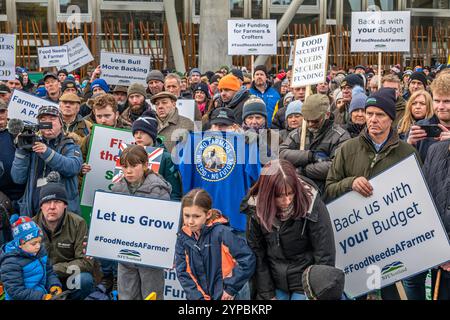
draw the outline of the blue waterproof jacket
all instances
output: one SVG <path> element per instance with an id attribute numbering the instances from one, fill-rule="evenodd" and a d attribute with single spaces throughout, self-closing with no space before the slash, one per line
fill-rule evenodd
<path id="1" fill-rule="evenodd" d="M 48 293 L 49 289 L 54 286 L 62 286 L 53 269 L 44 246 L 43 245 L 37 255 L 33 255 L 25 252 L 16 246 L 14 239 L 2 247 L 0 254 L 0 279 L 4 286 L 5 290 L 5 300 L 42 300 L 43 296 Z"/>
<path id="2" fill-rule="evenodd" d="M 262 93 L 255 87 L 254 81 L 249 91 L 251 95 L 254 95 L 260 98 L 264 101 L 266 105 L 267 117 L 268 128 L 271 128 L 272 119 L 274 115 L 278 109 L 278 101 L 282 98 L 277 90 L 273 88 L 269 82 L 267 82 L 267 86 L 265 91 L 266 92 Z"/>
<path id="3" fill-rule="evenodd" d="M 33 205 L 33 198 L 38 193 L 37 182 L 38 179 L 48 175 L 52 171 L 57 171 L 61 177 L 61 183 L 65 185 L 68 203 L 68 211 L 80 214 L 78 186 L 78 175 L 81 170 L 83 161 L 81 151 L 79 146 L 75 144 L 73 140 L 61 134 L 56 138 L 45 142 L 48 147 L 46 152 L 42 154 L 38 154 L 34 152 L 29 152 L 18 148 L 15 153 L 15 157 L 12 166 L 11 175 L 14 182 L 18 184 L 26 184 L 25 192 L 23 196 L 19 201 L 21 215 L 26 215 L 32 217 L 39 212 L 39 205 L 35 200 Z"/>
<path id="4" fill-rule="evenodd" d="M 217 218 L 207 225 L 203 226 L 198 240 L 187 227 L 183 227 L 178 236 L 176 246 L 176 254 L 175 258 L 177 275 L 179 281 L 185 291 L 188 300 L 220 300 L 224 291 L 233 296 L 237 294 L 254 273 L 256 264 L 256 259 L 254 254 L 248 246 L 245 240 L 233 233 L 230 227 L 225 225 L 229 221 L 220 214 Z"/>

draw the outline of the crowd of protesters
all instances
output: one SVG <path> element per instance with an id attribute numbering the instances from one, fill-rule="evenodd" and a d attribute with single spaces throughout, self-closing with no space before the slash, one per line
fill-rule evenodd
<path id="1" fill-rule="evenodd" d="M 325 81 L 310 88 L 291 86 L 292 70 L 269 72 L 265 65 L 256 66 L 252 75 L 244 68 L 222 66 L 212 72 L 195 68 L 184 74 L 165 70 L 152 70 L 147 77 L 147 87 L 135 82 L 128 87 L 109 85 L 102 77 L 102 68 L 89 66 L 86 79 L 64 70 L 46 72 L 38 83 L 31 82 L 27 69 L 17 67 L 15 80 L 0 81 L 0 278 L 5 300 L 48 300 L 68 290 L 68 299 L 85 299 L 93 296 L 101 288 L 105 296 L 117 289 L 119 300 L 142 300 L 154 291 L 159 299 L 164 298 L 164 271 L 158 268 L 105 260 L 85 256 L 89 226 L 80 215 L 80 188 L 82 179 L 92 171 L 88 156 L 93 125 L 131 130 L 136 145 L 125 150 L 119 158 L 125 176 L 111 190 L 116 193 L 182 202 L 182 222 L 176 245 L 174 268 L 188 299 L 199 300 L 264 299 L 268 300 L 345 299 L 343 272 L 335 267 L 336 253 L 331 221 L 334 212 L 328 212 L 326 204 L 351 190 L 369 198 L 373 192 L 370 179 L 413 153 L 417 156 L 446 231 L 450 236 L 450 67 L 444 64 L 431 67 L 395 65 L 379 74 L 377 66 L 359 65 L 346 70 L 331 64 Z M 185 138 L 179 131 L 222 131 L 245 135 L 247 142 L 256 142 L 261 154 L 262 173 L 252 181 L 240 203 L 240 212 L 246 219 L 245 231 L 232 223 L 232 212 L 222 212 L 215 207 L 215 198 L 202 189 L 183 190 L 183 179 L 173 151 Z M 9 126 L 8 105 L 14 90 L 21 90 L 58 104 L 60 108 L 44 105 L 38 111 L 38 122 L 52 122 L 52 127 L 39 130 L 40 139 L 31 145 L 21 145 Z M 427 271 L 402 281 L 409 299 L 424 300 Z M 439 299 L 450 300 L 450 262 L 431 270 L 433 287 L 437 272 L 441 268 Z M 158 173 L 147 169 L 147 154 L 144 147 L 165 148 Z M 177 100 L 195 100 L 195 116 L 192 120 L 180 114 Z M 80 270 L 80 287 L 69 291 L 68 279 L 74 266 Z M 395 285 L 381 289 L 381 299 L 400 299 Z M 222 184 L 220 188 L 233 190 L 233 185 Z"/>

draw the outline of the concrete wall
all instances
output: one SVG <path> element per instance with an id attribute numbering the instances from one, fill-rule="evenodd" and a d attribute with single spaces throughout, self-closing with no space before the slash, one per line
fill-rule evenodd
<path id="1" fill-rule="evenodd" d="M 199 60 L 199 66 L 201 71 L 204 72 L 210 70 L 214 71 L 223 65 L 232 65 L 232 57 L 227 55 L 227 21 L 230 17 L 230 13 L 229 0 L 215 0 L 213 1 L 201 1 L 200 15 Z"/>

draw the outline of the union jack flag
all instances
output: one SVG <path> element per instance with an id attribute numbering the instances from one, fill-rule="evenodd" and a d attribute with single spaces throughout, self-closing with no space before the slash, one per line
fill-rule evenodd
<path id="1" fill-rule="evenodd" d="M 146 146 L 146 150 L 148 154 L 148 168 L 154 172 L 158 173 L 164 150 L 163 148 L 147 147 Z M 121 180 L 124 175 L 120 163 L 120 157 L 122 153 L 127 147 L 131 146 L 131 144 L 127 144 L 122 142 L 119 146 L 119 156 L 116 162 L 115 167 L 115 173 L 112 182 L 115 183 Z"/>

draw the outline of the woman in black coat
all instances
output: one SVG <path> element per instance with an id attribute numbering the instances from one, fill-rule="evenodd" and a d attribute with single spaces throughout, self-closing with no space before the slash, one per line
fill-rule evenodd
<path id="1" fill-rule="evenodd" d="M 241 209 L 250 215 L 247 226 L 247 237 L 249 246 L 255 253 L 257 261 L 254 283 L 257 297 L 262 299 L 297 300 L 305 300 L 304 290 L 302 284 L 302 274 L 307 267 L 314 264 L 335 266 L 335 247 L 332 227 L 328 211 L 321 199 L 316 188 L 299 178 L 293 165 L 285 160 L 275 160 L 269 162 L 264 168 L 258 181 L 250 191 L 248 200 L 243 202 Z"/>

